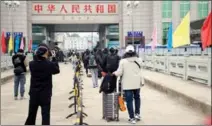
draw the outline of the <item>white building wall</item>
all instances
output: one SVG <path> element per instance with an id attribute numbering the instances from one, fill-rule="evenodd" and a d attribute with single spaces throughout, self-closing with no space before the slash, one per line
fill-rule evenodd
<path id="1" fill-rule="evenodd" d="M 134 30 L 137 31 L 143 31 L 144 35 L 146 39 L 146 43 L 150 41 L 154 25 L 155 24 L 157 25 L 158 33 L 158 42 L 161 43 L 162 39 L 162 22 L 173 22 L 173 28 L 175 29 L 179 24 L 181 20 L 180 15 L 180 1 L 172 1 L 172 18 L 170 19 L 163 19 L 162 16 L 162 1 L 140 1 L 140 3 L 136 9 L 135 9 L 133 14 L 134 18 L 133 23 L 134 21 Z M 14 20 L 14 32 L 23 32 L 23 33 L 26 38 L 26 43 L 30 42 L 29 41 L 32 37 L 32 24 L 34 18 L 32 16 L 31 12 L 32 10 L 31 1 L 20 1 L 21 5 L 12 14 L 12 16 Z M 132 31 L 132 24 L 131 19 L 127 14 L 128 9 L 127 9 L 126 5 L 126 1 L 119 1 L 120 5 L 119 6 L 119 11 L 120 13 L 118 17 L 114 23 L 120 22 L 119 23 L 120 37 L 121 47 L 125 47 L 125 35 L 126 37 L 128 31 Z M 1 1 L 1 32 L 4 28 L 6 33 L 11 31 L 11 15 L 10 15 L 8 10 L 5 5 Z M 198 14 L 198 1 L 191 1 L 191 21 L 199 19 Z M 209 1 L 209 11 L 211 11 L 211 1 Z M 47 22 L 50 23 L 54 23 L 52 22 Z M 55 16 L 54 19 L 56 19 Z M 96 22 L 91 22 L 94 23 Z"/>
<path id="2" fill-rule="evenodd" d="M 173 30 L 176 29 L 176 28 L 179 24 L 181 20 L 180 17 L 180 1 L 172 1 L 172 19 L 169 19 L 172 21 L 173 25 Z"/>
<path id="3" fill-rule="evenodd" d="M 71 49 L 74 50 L 72 49 L 76 50 L 74 49 L 81 50 L 85 50 L 89 48 L 89 45 L 86 37 L 66 37 L 65 40 L 65 49 Z"/>
<path id="4" fill-rule="evenodd" d="M 162 20 L 162 1 L 152 1 L 153 3 L 153 7 L 152 5 L 153 9 L 153 19 L 152 17 L 153 23 L 151 24 L 152 26 L 151 33 L 149 37 L 151 37 L 153 30 L 155 24 L 157 27 L 157 39 L 158 37 L 157 41 L 158 43 L 162 43 L 162 22 L 166 21 L 167 20 Z"/>
<path id="5" fill-rule="evenodd" d="M 27 6 L 28 8 L 27 3 L 27 1 L 20 1 L 20 6 L 14 11 L 11 10 L 11 14 L 10 12 L 6 6 L 5 5 L 3 1 L 1 1 L 1 33 L 4 28 L 5 32 L 11 32 L 12 30 L 12 22 L 11 18 L 13 18 L 14 24 L 13 28 L 13 32 L 23 32 L 23 36 L 26 37 L 26 43 L 30 42 L 29 41 L 28 30 L 29 25 L 28 25 Z"/>
<path id="6" fill-rule="evenodd" d="M 153 8 L 152 3 L 154 1 L 140 1 L 140 2 L 137 8 L 133 10 L 133 15 L 134 31 L 143 31 L 143 33 L 146 39 L 146 41 L 150 41 L 151 37 L 152 29 L 153 31 L 152 22 L 153 24 L 152 16 L 152 12 Z M 129 10 L 126 6 L 126 1 L 125 1 L 121 4 L 123 4 L 123 14 L 122 12 L 123 18 L 123 34 L 124 46 L 125 44 L 125 36 L 127 36 L 127 32 L 130 31 L 132 31 L 132 23 L 131 16 L 128 16 L 127 13 L 130 9 Z"/>

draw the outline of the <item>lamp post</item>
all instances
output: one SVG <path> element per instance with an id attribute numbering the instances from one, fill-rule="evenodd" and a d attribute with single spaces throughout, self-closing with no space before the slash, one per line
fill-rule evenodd
<path id="1" fill-rule="evenodd" d="M 135 8 L 136 9 L 138 7 L 139 3 L 139 1 L 127 1 L 126 3 L 127 7 L 129 10 L 127 13 L 128 16 L 131 16 L 132 30 L 132 43 L 134 47 L 134 24 L 133 19 L 134 21 L 133 13 Z"/>
<path id="2" fill-rule="evenodd" d="M 15 0 L 11 1 L 4 1 L 4 3 L 8 9 L 9 10 L 9 14 L 11 18 L 11 36 L 13 40 L 14 35 L 13 37 L 13 31 L 14 33 L 13 28 L 14 27 L 13 14 L 12 16 L 13 12 L 17 11 L 16 10 L 16 7 L 17 9 L 20 5 L 20 2 L 18 1 L 13 1 Z M 12 11 L 12 15 L 11 12 L 11 10 Z"/>

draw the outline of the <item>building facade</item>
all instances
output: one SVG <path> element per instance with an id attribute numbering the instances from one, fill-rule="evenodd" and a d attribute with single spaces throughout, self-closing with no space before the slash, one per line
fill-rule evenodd
<path id="1" fill-rule="evenodd" d="M 174 23 L 173 24 L 173 29 L 175 29 L 179 24 L 181 20 L 190 9 L 191 21 L 201 19 L 206 17 L 211 10 L 211 1 L 140 1 L 139 5 L 133 11 L 133 20 L 131 20 L 131 16 L 127 15 L 129 10 L 126 5 L 126 1 L 70 1 L 66 2 L 58 1 L 20 1 L 20 6 L 14 11 L 9 10 L 1 0 L 1 32 L 3 29 L 7 32 L 12 32 L 11 20 L 14 20 L 13 32 L 22 32 L 26 39 L 27 44 L 31 38 L 32 40 L 33 32 L 32 24 L 69 24 L 87 24 L 91 23 L 104 24 L 118 24 L 119 28 L 118 33 L 119 36 L 118 41 L 121 47 L 125 47 L 126 44 L 125 39 L 127 35 L 127 32 L 134 30 L 135 31 L 142 31 L 145 38 L 146 43 L 150 42 L 152 33 L 154 26 L 157 26 L 158 39 L 158 43 L 166 44 L 166 36 L 170 22 Z M 47 12 L 37 13 L 33 10 L 45 10 L 40 6 L 36 5 L 42 5 L 47 7 L 47 5 L 55 5 L 55 7 L 64 5 L 68 3 L 78 5 L 79 7 L 84 6 L 85 3 L 92 6 L 98 6 L 98 13 L 89 14 L 73 14 L 75 15 L 61 14 L 56 12 L 51 14 L 47 14 Z M 108 36 L 104 33 L 100 33 L 100 42 L 109 43 L 112 36 Z M 102 14 L 100 13 L 107 10 L 101 9 L 102 6 L 108 6 L 113 5 L 117 8 L 110 8 L 110 10 L 116 11 L 113 13 L 106 13 Z M 46 40 L 49 38 L 54 38 L 54 34 L 48 32 Z M 99 4 L 102 4 L 101 8 Z M 77 9 L 74 10 L 77 12 Z M 117 40 L 117 36 L 115 39 Z"/>

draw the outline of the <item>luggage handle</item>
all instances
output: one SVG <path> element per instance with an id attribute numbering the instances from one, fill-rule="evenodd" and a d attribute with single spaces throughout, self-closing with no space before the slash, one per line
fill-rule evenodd
<path id="1" fill-rule="evenodd" d="M 118 77 L 116 83 L 116 92 L 119 93 L 119 81 L 120 77 Z"/>
<path id="2" fill-rule="evenodd" d="M 121 91 L 119 92 L 119 80 L 122 78 L 120 77 L 117 78 L 116 87 L 116 93 L 121 93 L 120 94 L 122 97 L 123 88 L 122 87 L 122 83 L 121 86 Z"/>

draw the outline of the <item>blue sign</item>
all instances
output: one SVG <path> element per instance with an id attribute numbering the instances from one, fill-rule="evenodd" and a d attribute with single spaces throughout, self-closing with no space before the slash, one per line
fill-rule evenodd
<path id="1" fill-rule="evenodd" d="M 19 35 L 17 36 L 23 37 L 23 32 L 13 32 L 13 37 Z M 6 32 L 6 37 L 9 37 L 11 34 L 11 32 Z"/>
<path id="2" fill-rule="evenodd" d="M 115 48 L 119 48 L 119 41 L 109 41 L 108 44 L 108 48 L 113 48 L 111 47 Z"/>
<path id="3" fill-rule="evenodd" d="M 143 36 L 143 32 L 141 31 L 133 31 L 135 32 L 129 31 L 131 32 L 127 32 L 127 36 L 130 37 L 142 37 Z"/>
<path id="4" fill-rule="evenodd" d="M 32 50 L 36 50 L 38 48 L 38 44 L 32 44 Z"/>

